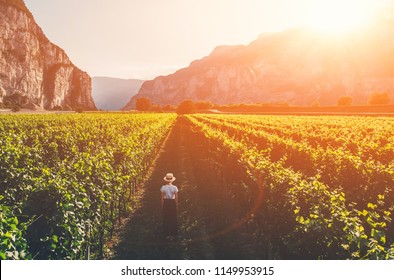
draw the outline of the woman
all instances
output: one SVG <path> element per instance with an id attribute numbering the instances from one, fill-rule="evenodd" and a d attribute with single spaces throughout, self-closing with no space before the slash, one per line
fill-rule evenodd
<path id="1" fill-rule="evenodd" d="M 178 193 L 178 188 L 172 184 L 176 179 L 172 173 L 167 173 L 163 180 L 167 182 L 167 184 L 161 187 L 162 198 L 163 220 L 163 233 L 165 237 L 177 237 L 177 215 Z"/>

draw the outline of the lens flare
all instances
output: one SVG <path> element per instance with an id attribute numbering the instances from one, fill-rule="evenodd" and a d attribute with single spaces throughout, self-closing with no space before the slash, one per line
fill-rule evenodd
<path id="1" fill-rule="evenodd" d="M 305 17 L 305 25 L 310 28 L 320 33 L 331 35 L 335 35 L 346 34 L 353 31 L 359 30 L 370 24 L 378 8 L 378 4 L 374 1 L 336 0 L 327 1 L 323 0 L 318 1 L 313 1 L 307 10 Z"/>

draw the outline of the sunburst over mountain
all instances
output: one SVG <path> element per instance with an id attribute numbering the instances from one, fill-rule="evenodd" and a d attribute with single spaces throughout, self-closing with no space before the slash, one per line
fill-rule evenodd
<path id="1" fill-rule="evenodd" d="M 335 105 L 340 96 L 347 95 L 353 96 L 354 104 L 362 104 L 367 102 L 367 96 L 373 92 L 385 92 L 394 93 L 394 39 L 393 20 L 386 18 L 380 20 L 361 32 L 349 33 L 345 36 L 327 36 L 310 29 L 292 29 L 279 33 L 264 34 L 248 45 L 230 46 L 219 46 L 208 56 L 191 63 L 189 67 L 182 69 L 171 75 L 158 77 L 153 80 L 145 82 L 137 95 L 133 97 L 125 109 L 132 108 L 139 97 L 149 97 L 154 103 L 163 104 L 177 104 L 185 99 L 197 100 L 207 100 L 220 104 L 224 104 L 248 102 L 287 102 L 294 105 L 308 105 L 316 101 L 323 105 Z"/>

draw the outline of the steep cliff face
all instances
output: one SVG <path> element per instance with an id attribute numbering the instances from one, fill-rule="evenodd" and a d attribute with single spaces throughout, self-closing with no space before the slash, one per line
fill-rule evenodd
<path id="1" fill-rule="evenodd" d="M 91 96 L 91 79 L 88 74 L 75 67 L 63 50 L 50 42 L 35 21 L 22 0 L 0 0 L 0 103 L 13 96 L 24 97 L 25 102 L 33 103 L 45 109 L 51 109 L 59 106 L 65 109 L 71 109 L 81 107 L 88 110 L 96 110 L 95 105 Z"/>
<path id="2" fill-rule="evenodd" d="M 140 97 L 149 97 L 154 103 L 163 104 L 177 104 L 185 99 L 197 100 L 208 100 L 218 104 L 269 102 L 287 102 L 293 105 L 308 105 L 317 100 L 323 105 L 334 105 L 341 95 L 351 95 L 355 104 L 366 103 L 368 95 L 376 91 L 394 93 L 394 26 L 392 22 L 382 21 L 362 32 L 353 34 L 346 37 L 329 38 L 306 30 L 290 30 L 280 33 L 263 35 L 253 42 L 246 46 L 225 46 L 217 47 L 209 56 L 191 63 L 189 67 L 180 70 L 168 76 L 160 76 L 153 80 L 145 82 L 137 95 L 133 97 L 124 109 L 132 109 L 135 105 L 135 100 Z"/>

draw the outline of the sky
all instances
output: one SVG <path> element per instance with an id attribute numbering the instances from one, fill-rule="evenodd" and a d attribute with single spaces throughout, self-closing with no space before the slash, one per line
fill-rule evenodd
<path id="1" fill-rule="evenodd" d="M 247 44 L 256 39 L 261 33 L 276 32 L 305 25 L 323 18 L 324 14 L 334 18 L 336 15 L 327 14 L 327 6 L 318 3 L 336 3 L 335 10 L 340 9 L 346 1 L 353 3 L 365 3 L 365 8 L 369 3 L 388 2 L 384 0 L 332 0 L 328 1 L 316 0 L 24 0 L 27 6 L 46 35 L 52 42 L 64 49 L 74 64 L 92 76 L 101 76 L 140 79 L 152 79 L 157 76 L 170 74 L 181 68 L 186 67 L 193 61 L 209 55 L 216 46 Z M 355 9 L 350 5 L 347 9 Z"/>

